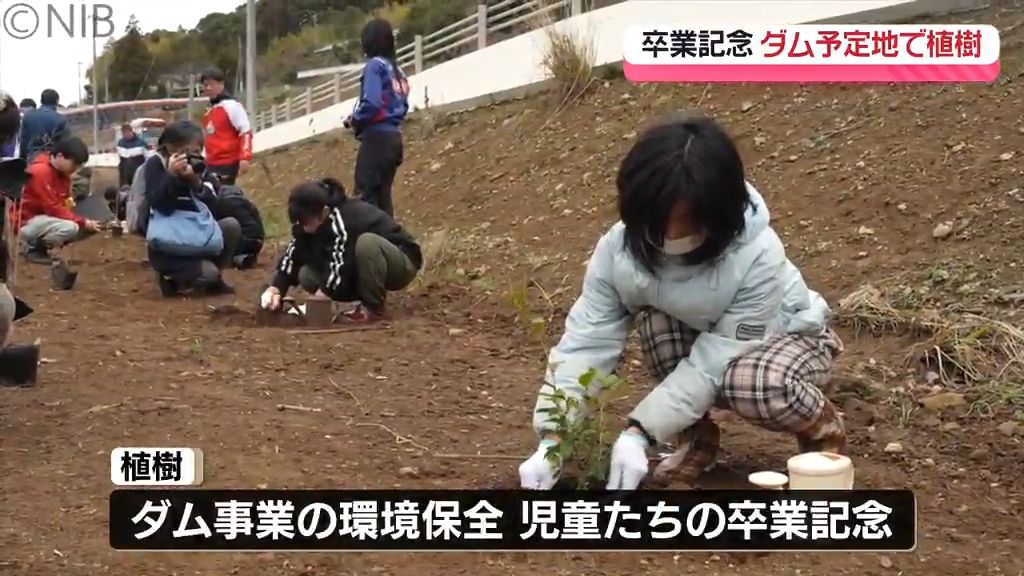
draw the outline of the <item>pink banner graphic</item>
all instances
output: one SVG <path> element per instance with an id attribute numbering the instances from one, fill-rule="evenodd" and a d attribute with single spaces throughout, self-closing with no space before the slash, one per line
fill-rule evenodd
<path id="1" fill-rule="evenodd" d="M 633 26 L 627 30 L 624 40 L 624 73 L 629 80 L 636 82 L 712 82 L 807 83 L 836 82 L 855 83 L 992 82 L 1000 76 L 1000 45 L 998 29 L 987 25 L 723 25 L 701 24 L 697 26 Z"/>
<path id="2" fill-rule="evenodd" d="M 691 82 L 724 83 L 750 82 L 761 83 L 866 83 L 991 82 L 997 79 L 1000 73 L 1000 62 L 982 65 L 869 65 L 817 64 L 789 65 L 784 64 L 718 65 L 638 65 L 625 62 L 623 66 L 625 77 L 632 82 Z"/>

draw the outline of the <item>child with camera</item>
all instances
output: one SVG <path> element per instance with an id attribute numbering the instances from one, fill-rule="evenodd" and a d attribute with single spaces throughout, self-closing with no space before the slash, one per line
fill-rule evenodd
<path id="1" fill-rule="evenodd" d="M 215 218 L 213 211 L 217 199 L 215 182 L 203 178 L 206 168 L 201 152 L 203 145 L 203 131 L 196 123 L 181 120 L 167 127 L 158 141 L 157 153 L 149 158 L 143 168 L 146 207 L 141 211 L 149 216 L 140 224 L 146 238 L 150 264 L 157 273 L 161 294 L 166 298 L 189 292 L 204 294 L 225 294 L 235 292 L 223 279 L 222 270 L 230 265 L 241 235 L 240 225 L 235 218 Z"/>

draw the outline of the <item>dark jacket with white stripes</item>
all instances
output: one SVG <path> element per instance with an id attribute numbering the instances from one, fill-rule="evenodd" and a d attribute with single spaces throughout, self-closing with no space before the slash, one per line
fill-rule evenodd
<path id="1" fill-rule="evenodd" d="M 423 261 L 421 249 L 415 239 L 387 214 L 378 208 L 356 198 L 341 198 L 332 204 L 327 217 L 315 233 L 307 233 L 297 226 L 293 227 L 293 237 L 277 265 L 271 284 L 285 294 L 290 287 L 298 285 L 299 270 L 303 267 L 309 267 L 321 280 L 321 290 L 335 301 L 358 301 L 357 280 L 357 267 L 355 263 L 355 248 L 358 237 L 366 233 L 373 233 L 386 239 L 405 253 L 418 269 L 422 266 Z"/>

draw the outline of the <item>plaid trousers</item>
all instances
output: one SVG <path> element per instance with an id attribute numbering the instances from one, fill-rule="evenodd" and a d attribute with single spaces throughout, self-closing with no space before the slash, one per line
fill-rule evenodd
<path id="1" fill-rule="evenodd" d="M 722 376 L 720 393 L 716 399 L 716 407 L 731 410 L 746 420 L 769 430 L 789 432 L 797 438 L 801 452 L 816 450 L 846 453 L 846 435 L 841 415 L 820 389 L 828 381 L 833 363 L 843 350 L 842 341 L 829 329 L 821 337 L 810 337 L 794 334 L 779 334 L 771 337 L 759 347 L 732 360 Z M 646 309 L 637 318 L 643 356 L 651 375 L 659 381 L 664 380 L 688 354 L 700 332 L 658 310 Z M 700 473 L 715 463 L 721 432 L 709 414 L 681 434 L 678 451 L 667 464 L 685 481 L 692 483 Z M 659 466 L 658 474 L 668 471 Z"/>

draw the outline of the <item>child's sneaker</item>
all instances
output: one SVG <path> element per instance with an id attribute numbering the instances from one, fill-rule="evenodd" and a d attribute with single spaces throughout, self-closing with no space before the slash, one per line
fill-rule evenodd
<path id="1" fill-rule="evenodd" d="M 222 279 L 214 288 L 216 294 L 227 295 L 231 295 L 236 293 L 236 290 L 232 286 L 228 284 Z"/>
<path id="2" fill-rule="evenodd" d="M 374 323 L 386 319 L 386 312 L 383 307 L 377 310 L 373 310 L 359 303 L 353 310 L 343 313 L 344 319 L 349 323 L 362 325 Z"/>
<path id="3" fill-rule="evenodd" d="M 171 278 L 158 273 L 158 283 L 162 297 L 167 298 L 171 298 L 179 295 L 180 293 L 176 282 Z"/>
<path id="4" fill-rule="evenodd" d="M 235 294 L 235 289 L 227 283 L 221 278 L 215 281 L 196 286 L 199 292 L 210 296 L 225 295 L 230 295 Z"/>
<path id="5" fill-rule="evenodd" d="M 255 254 L 246 254 L 244 255 L 238 255 L 233 257 L 233 263 L 235 268 L 241 270 L 247 270 L 252 268 L 256 265 L 257 257 Z"/>
<path id="6" fill-rule="evenodd" d="M 40 244 L 31 246 L 26 249 L 23 254 L 26 260 L 30 263 L 44 265 L 52 265 L 54 261 L 46 247 Z"/>

